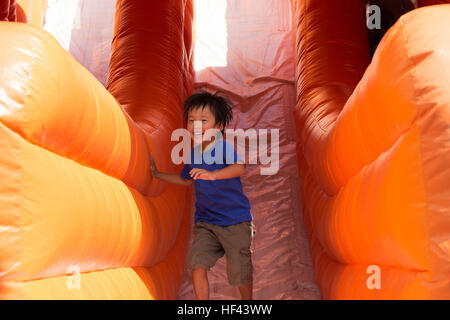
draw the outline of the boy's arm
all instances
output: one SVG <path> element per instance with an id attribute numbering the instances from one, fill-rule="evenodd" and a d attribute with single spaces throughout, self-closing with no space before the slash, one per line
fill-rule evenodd
<path id="1" fill-rule="evenodd" d="M 189 173 L 192 179 L 214 180 L 219 179 L 228 179 L 238 177 L 245 173 L 245 164 L 244 160 L 239 157 L 233 146 L 225 141 L 222 142 L 223 150 L 224 162 L 230 165 L 222 169 L 213 171 L 208 171 L 204 169 L 194 168 Z"/>
<path id="2" fill-rule="evenodd" d="M 170 183 L 188 186 L 189 186 L 194 182 L 191 180 L 185 179 L 178 174 L 174 174 L 162 172 L 158 171 L 156 167 L 155 160 L 152 154 L 151 155 L 151 160 L 150 165 L 151 173 L 153 177 L 164 181 Z"/>
<path id="3" fill-rule="evenodd" d="M 178 174 L 164 173 L 165 172 L 156 171 L 154 175 L 153 174 L 154 177 L 169 183 L 177 184 L 181 185 L 190 186 L 193 182 L 193 180 L 191 180 L 185 179 Z"/>
<path id="4" fill-rule="evenodd" d="M 209 180 L 224 179 L 228 179 L 240 176 L 245 173 L 245 165 L 240 163 L 235 163 L 222 169 L 213 171 L 208 171 L 204 169 L 195 168 L 190 171 L 190 175 L 194 180 L 198 179 Z"/>

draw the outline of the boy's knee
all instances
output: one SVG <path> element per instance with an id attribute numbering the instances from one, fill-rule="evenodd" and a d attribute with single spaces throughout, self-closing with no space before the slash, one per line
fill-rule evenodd
<path id="1" fill-rule="evenodd" d="M 192 268 L 192 273 L 195 274 L 206 274 L 207 270 L 208 269 L 202 266 L 196 266 Z"/>

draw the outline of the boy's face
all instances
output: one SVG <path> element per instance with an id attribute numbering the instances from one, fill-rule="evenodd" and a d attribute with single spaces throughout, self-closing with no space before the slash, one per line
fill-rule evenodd
<path id="1" fill-rule="evenodd" d="M 187 129 L 190 133 L 191 137 L 197 145 L 203 141 L 203 136 L 206 130 L 211 129 L 216 129 L 220 131 L 223 130 L 223 125 L 216 124 L 214 115 L 210 109 L 208 105 L 203 108 L 201 107 L 192 109 L 188 112 Z M 208 136 L 205 140 L 209 140 Z"/>

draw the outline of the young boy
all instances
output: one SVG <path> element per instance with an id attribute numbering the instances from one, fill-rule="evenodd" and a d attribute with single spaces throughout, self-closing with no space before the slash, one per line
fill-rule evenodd
<path id="1" fill-rule="evenodd" d="M 189 97 L 184 104 L 184 114 L 188 130 L 194 143 L 189 156 L 190 161 L 185 164 L 180 174 L 163 173 L 157 170 L 153 156 L 151 158 L 152 176 L 167 182 L 189 186 L 194 183 L 196 195 L 196 206 L 194 232 L 194 240 L 187 256 L 189 266 L 192 271 L 192 277 L 194 289 L 197 298 L 202 300 L 209 299 L 209 285 L 206 272 L 225 254 L 227 258 L 227 274 L 229 283 L 239 288 L 242 299 L 248 300 L 252 299 L 252 275 L 251 246 L 254 230 L 248 198 L 243 193 L 240 177 L 245 171 L 245 165 L 231 144 L 222 139 L 224 129 L 232 118 L 232 110 L 229 102 L 223 97 L 205 92 L 199 92 Z M 209 140 L 205 134 L 211 133 L 211 129 L 216 131 L 214 139 Z"/>

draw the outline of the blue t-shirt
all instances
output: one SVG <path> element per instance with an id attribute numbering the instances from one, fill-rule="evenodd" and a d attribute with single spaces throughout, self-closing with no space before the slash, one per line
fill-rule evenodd
<path id="1" fill-rule="evenodd" d="M 225 226 L 247 221 L 251 221 L 253 218 L 250 209 L 250 204 L 248 199 L 243 192 L 242 185 L 240 177 L 227 179 L 207 180 L 198 179 L 194 181 L 196 196 L 196 202 L 195 223 L 202 221 L 218 225 Z M 188 158 L 190 162 L 185 164 L 180 174 L 185 179 L 194 180 L 190 177 L 189 173 L 192 168 L 201 168 L 210 171 L 219 170 L 237 162 L 245 163 L 238 155 L 231 144 L 220 138 L 211 148 L 210 146 L 202 153 L 199 152 L 199 146 L 192 148 Z"/>

